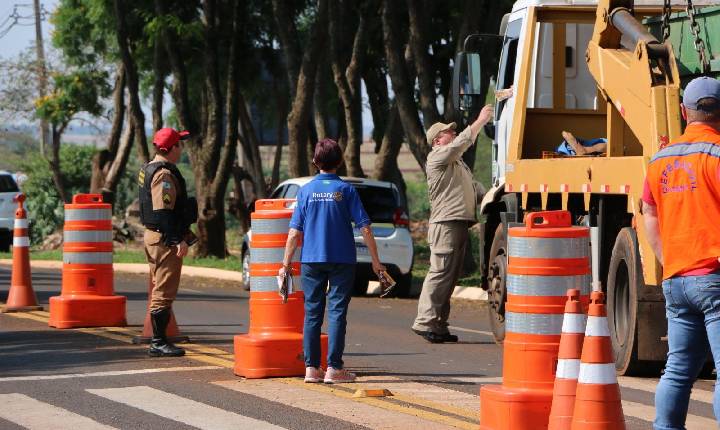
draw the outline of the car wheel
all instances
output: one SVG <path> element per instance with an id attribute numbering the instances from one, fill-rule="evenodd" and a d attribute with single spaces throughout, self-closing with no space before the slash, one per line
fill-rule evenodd
<path id="1" fill-rule="evenodd" d="M 406 298 L 410 296 L 412 287 L 412 268 L 408 273 L 403 275 L 398 270 L 392 272 L 391 275 L 397 283 L 393 289 L 387 297 L 391 297 Z"/>
<path id="2" fill-rule="evenodd" d="M 505 335 L 505 305 L 507 298 L 506 280 L 507 274 L 507 242 L 506 233 L 502 223 L 496 229 L 490 252 L 488 263 L 488 315 L 494 339 L 499 344 L 503 343 Z"/>
<path id="3" fill-rule="evenodd" d="M 11 246 L 13 240 L 13 236 L 11 232 L 2 232 L 4 233 L 0 233 L 0 252 L 9 252 L 10 250 L 10 244 Z"/>
<path id="4" fill-rule="evenodd" d="M 244 290 L 249 291 L 251 287 L 250 286 L 251 279 L 250 272 L 250 250 L 248 247 L 242 254 L 242 281 Z"/>
<path id="5" fill-rule="evenodd" d="M 353 296 L 366 296 L 368 288 L 370 279 L 369 271 L 363 270 L 357 270 L 355 276 L 354 286 L 353 291 Z"/>

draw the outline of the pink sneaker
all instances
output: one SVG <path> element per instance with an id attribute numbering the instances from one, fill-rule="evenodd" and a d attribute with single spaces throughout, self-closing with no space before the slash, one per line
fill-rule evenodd
<path id="1" fill-rule="evenodd" d="M 328 366 L 324 379 L 324 383 L 328 384 L 341 383 L 350 383 L 354 382 L 356 378 L 355 374 L 350 372 L 345 369 L 336 369 Z"/>
<path id="2" fill-rule="evenodd" d="M 318 383 L 322 382 L 325 376 L 325 372 L 319 367 L 317 368 L 313 367 L 306 367 L 306 372 L 304 382 L 307 383 Z"/>

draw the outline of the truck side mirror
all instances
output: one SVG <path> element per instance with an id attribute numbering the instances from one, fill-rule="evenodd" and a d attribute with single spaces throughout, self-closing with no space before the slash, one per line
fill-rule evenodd
<path id="1" fill-rule="evenodd" d="M 455 56 L 452 86 L 453 104 L 455 110 L 460 116 L 463 122 L 467 123 L 470 119 L 474 118 L 482 107 L 482 100 L 480 100 L 481 90 L 481 70 L 480 55 L 476 53 L 470 53 L 462 51 Z"/>

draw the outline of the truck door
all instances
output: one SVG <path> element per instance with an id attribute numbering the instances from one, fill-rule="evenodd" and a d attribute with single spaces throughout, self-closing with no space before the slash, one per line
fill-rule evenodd
<path id="1" fill-rule="evenodd" d="M 507 143 L 514 109 L 514 97 L 496 102 L 494 122 L 496 132 L 492 145 L 492 186 L 498 186 L 504 178 Z M 519 37 L 522 25 L 522 19 L 517 19 L 508 23 L 501 54 L 496 86 L 496 90 L 507 89 L 515 83 L 515 69 Z"/>

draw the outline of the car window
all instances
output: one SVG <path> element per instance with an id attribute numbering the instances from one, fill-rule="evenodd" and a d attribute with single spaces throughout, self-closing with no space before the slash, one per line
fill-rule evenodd
<path id="1" fill-rule="evenodd" d="M 282 198 L 290 199 L 295 198 L 300 187 L 298 185 L 294 184 L 289 184 L 285 193 Z"/>
<path id="2" fill-rule="evenodd" d="M 275 199 L 282 198 L 283 193 L 285 192 L 286 186 L 287 185 L 283 185 L 279 187 L 275 189 L 275 190 L 270 197 L 270 198 Z"/>
<path id="3" fill-rule="evenodd" d="M 0 175 L 0 192 L 15 192 L 19 191 L 18 187 L 11 175 Z"/>
<path id="4" fill-rule="evenodd" d="M 377 223 L 392 223 L 395 210 L 398 206 L 396 195 L 391 188 L 357 185 L 353 184 L 357 190 L 364 207 L 372 222 Z"/>

